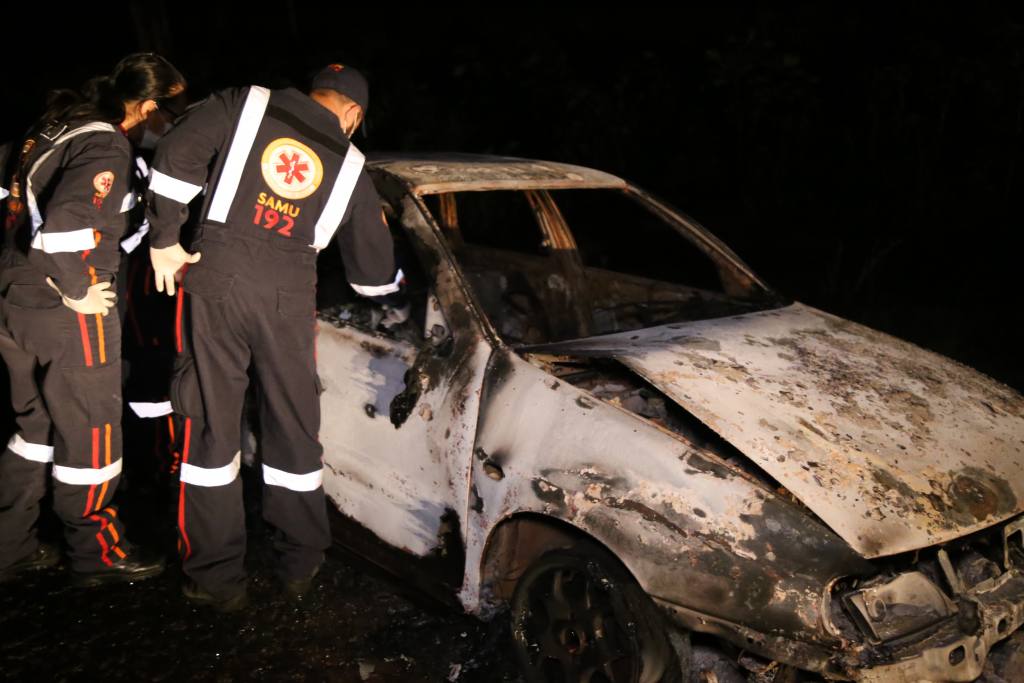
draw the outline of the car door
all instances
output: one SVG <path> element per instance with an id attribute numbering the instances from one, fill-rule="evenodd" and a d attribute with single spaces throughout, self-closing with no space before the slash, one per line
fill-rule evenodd
<path id="1" fill-rule="evenodd" d="M 473 325 L 463 324 L 450 329 L 447 319 L 465 319 L 465 306 L 441 258 L 422 251 L 431 247 L 428 223 L 421 214 L 394 234 L 412 311 L 409 321 L 387 332 L 378 326 L 380 308 L 364 299 L 349 297 L 346 303 L 321 308 L 317 349 L 319 374 L 323 388 L 321 396 L 322 421 L 320 438 L 324 448 L 325 492 L 340 511 L 390 545 L 423 557 L 437 547 L 451 514 L 463 520 L 467 508 L 469 467 L 475 430 L 480 387 L 490 349 Z M 407 247 L 408 229 L 427 231 L 426 238 L 417 239 L 418 252 Z M 420 214 L 420 207 L 409 201 L 405 213 Z M 420 268 L 421 259 L 432 266 Z"/>

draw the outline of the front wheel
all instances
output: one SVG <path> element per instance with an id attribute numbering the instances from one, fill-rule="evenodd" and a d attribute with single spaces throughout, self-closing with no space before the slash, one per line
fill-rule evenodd
<path id="1" fill-rule="evenodd" d="M 511 630 L 521 668 L 529 683 L 675 683 L 681 679 L 679 665 L 661 619 L 651 600 L 624 568 L 604 550 L 590 544 L 580 544 L 570 549 L 549 551 L 533 562 L 518 581 L 511 602 Z"/>

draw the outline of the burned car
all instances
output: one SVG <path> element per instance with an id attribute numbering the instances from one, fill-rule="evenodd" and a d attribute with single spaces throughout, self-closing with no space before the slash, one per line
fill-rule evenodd
<path id="1" fill-rule="evenodd" d="M 538 681 L 677 681 L 704 673 L 704 680 L 794 680 L 800 671 L 825 679 L 869 681 L 970 681 L 982 674 L 992 646 L 1015 635 L 1024 618 L 1024 403 L 1018 393 L 969 368 L 900 340 L 780 296 L 705 228 L 665 203 L 615 175 L 552 162 L 450 154 L 375 157 L 368 166 L 386 206 L 411 304 L 408 321 L 381 326 L 381 312 L 348 292 L 329 254 L 322 255 L 318 345 L 326 492 L 339 512 L 338 539 L 361 555 L 407 576 L 410 582 L 484 619 L 507 618 L 526 678 Z M 1005 680 L 1021 680 L 1020 652 L 1003 657 Z"/>

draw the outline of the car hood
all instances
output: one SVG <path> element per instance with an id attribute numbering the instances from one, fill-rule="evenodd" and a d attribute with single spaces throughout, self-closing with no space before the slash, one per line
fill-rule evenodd
<path id="1" fill-rule="evenodd" d="M 531 352 L 614 358 L 633 370 L 685 408 L 770 474 L 863 556 L 881 557 L 946 541 L 1004 520 L 1024 509 L 1024 399 L 1012 389 L 954 361 L 879 332 L 797 303 L 784 308 L 711 320 L 669 325 L 530 348 Z"/>

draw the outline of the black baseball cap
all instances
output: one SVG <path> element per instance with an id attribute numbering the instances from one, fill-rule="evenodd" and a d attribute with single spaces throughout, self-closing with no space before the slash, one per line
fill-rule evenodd
<path id="1" fill-rule="evenodd" d="M 364 118 L 367 112 L 369 99 L 368 90 L 368 83 L 365 77 L 357 70 L 352 67 L 340 64 L 329 64 L 314 75 L 311 82 L 311 89 L 324 89 L 333 90 L 348 97 L 362 109 Z"/>

